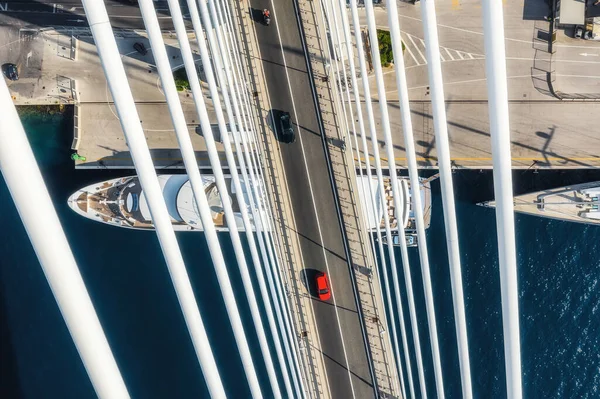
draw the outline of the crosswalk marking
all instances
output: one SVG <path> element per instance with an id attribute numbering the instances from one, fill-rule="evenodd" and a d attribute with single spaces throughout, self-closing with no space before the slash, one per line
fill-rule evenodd
<path id="1" fill-rule="evenodd" d="M 405 50 L 410 56 L 414 62 L 414 65 L 408 60 L 409 65 L 416 66 L 427 65 L 427 59 L 424 53 L 426 53 L 426 48 L 425 41 L 417 36 L 416 36 L 403 32 L 401 34 L 405 49 Z M 440 60 L 443 62 L 448 62 L 464 60 L 473 60 L 482 59 L 485 57 L 480 54 L 467 52 L 441 46 L 440 47 Z"/>
<path id="2" fill-rule="evenodd" d="M 407 52 L 408 50 L 409 55 L 410 55 L 417 65 L 420 65 L 419 61 L 416 58 L 410 48 L 410 47 L 406 41 L 404 41 L 405 43 L 405 48 Z M 407 36 L 406 34 L 405 36 Z"/>
<path id="3" fill-rule="evenodd" d="M 412 37 L 412 35 L 408 35 L 409 40 L 410 40 L 414 47 L 417 51 L 423 60 L 423 61 L 426 65 L 427 62 L 426 58 L 420 50 L 416 44 Z M 420 65 L 421 63 L 419 62 L 418 64 Z"/>

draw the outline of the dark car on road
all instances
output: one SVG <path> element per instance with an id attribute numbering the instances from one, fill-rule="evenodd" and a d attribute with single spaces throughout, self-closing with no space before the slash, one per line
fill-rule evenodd
<path id="1" fill-rule="evenodd" d="M 295 133 L 291 121 L 290 114 L 287 112 L 282 112 L 279 117 L 279 127 L 280 131 L 279 133 L 279 137 L 282 142 L 291 143 L 295 142 Z"/>
<path id="2" fill-rule="evenodd" d="M 15 81 L 19 79 L 17 66 L 15 64 L 11 63 L 5 63 L 7 64 L 2 65 L 2 70 L 4 75 L 9 79 L 13 81 Z"/>
<path id="3" fill-rule="evenodd" d="M 140 42 L 136 42 L 133 46 L 136 51 L 143 56 L 144 56 L 147 54 L 147 50 L 144 44 Z"/>

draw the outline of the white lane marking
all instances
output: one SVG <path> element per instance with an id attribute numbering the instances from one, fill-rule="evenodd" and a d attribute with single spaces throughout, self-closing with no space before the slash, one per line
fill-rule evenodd
<path id="1" fill-rule="evenodd" d="M 410 48 L 410 45 L 405 41 L 406 44 L 405 47 L 409 54 L 413 59 L 417 65 L 421 65 L 420 63 L 414 55 Z M 406 34 L 404 34 L 404 36 L 409 36 Z"/>
<path id="2" fill-rule="evenodd" d="M 302 140 L 302 135 L 298 134 L 303 156 L 304 164 L 307 173 L 313 208 L 317 224 L 322 251 L 327 273 L 331 276 L 329 265 L 327 259 L 327 254 L 325 249 L 321 226 L 319 220 L 315 197 L 310 178 L 310 171 L 308 167 L 305 151 Z M 339 316 L 339 312 L 335 297 L 335 292 L 332 279 L 329 280 L 338 328 L 340 335 L 349 380 L 354 398 L 356 397 L 352 380 L 352 376 L 348 358 Z M 292 105 L 294 110 L 294 116 L 298 126 L 298 132 L 300 133 L 300 126 L 291 85 L 280 33 L 277 21 L 275 18 L 275 23 L 278 35 L 288 84 L 288 88 L 291 96 Z M 296 16 L 299 28 L 302 25 L 298 11 L 296 12 Z M 276 14 L 273 0 L 271 0 L 274 15 Z M 309 57 L 309 55 L 305 53 L 305 57 Z M 297 3 L 293 6 L 297 7 Z M 314 84 L 311 81 L 311 86 Z M 313 98 L 315 94 L 313 91 Z M 306 60 L 310 63 L 309 59 Z M 315 106 L 319 103 L 317 102 Z"/>
<path id="3" fill-rule="evenodd" d="M 473 55 L 470 53 L 466 54 L 468 55 L 470 59 L 474 59 Z"/>
<path id="4" fill-rule="evenodd" d="M 456 59 L 452 56 L 452 55 L 448 48 L 443 47 L 445 48 L 444 49 L 447 54 L 451 59 L 452 61 Z"/>
<path id="5" fill-rule="evenodd" d="M 487 78 L 480 78 L 478 79 L 473 79 L 460 81 L 450 82 L 444 82 L 444 86 L 449 85 L 461 84 L 468 83 L 485 82 Z M 547 75 L 545 74 L 541 74 L 537 75 L 526 75 L 512 76 L 508 76 L 507 79 L 531 78 L 534 77 L 544 77 Z M 430 87 L 428 85 L 424 85 L 422 86 L 409 87 L 409 90 L 416 89 L 422 89 Z M 395 92 L 396 90 L 392 91 L 389 92 Z M 600 79 L 600 76 L 596 77 Z M 565 76 L 563 75 L 557 75 L 560 76 Z"/>
<path id="6" fill-rule="evenodd" d="M 440 50 L 440 57 L 442 62 L 445 62 L 446 61 L 444 57 L 443 56 L 442 52 Z"/>
<path id="7" fill-rule="evenodd" d="M 451 26 L 439 24 L 437 24 L 437 26 L 462 32 L 474 34 L 478 35 L 483 36 L 483 32 L 479 32 Z M 531 45 L 532 41 L 523 40 L 519 39 L 505 38 L 505 40 L 517 42 L 526 44 Z M 404 15 L 399 14 L 399 17 L 410 19 L 416 21 L 421 21 L 421 19 Z"/>
<path id="8" fill-rule="evenodd" d="M 461 52 L 457 50 L 456 51 L 461 60 L 464 60 L 464 58 Z"/>
<path id="9" fill-rule="evenodd" d="M 557 59 L 559 60 L 553 60 L 552 62 L 576 63 L 589 64 L 600 64 L 600 61 L 593 61 L 577 60 Z M 507 60 L 524 61 L 535 61 L 535 59 L 534 58 L 530 58 L 510 57 L 506 57 Z"/>
<path id="10" fill-rule="evenodd" d="M 322 346 L 316 320 L 313 303 L 311 298 L 308 298 L 309 305 L 311 309 L 311 314 L 315 330 L 315 334 L 318 347 L 322 354 Z M 275 24 L 278 34 L 279 42 L 282 53 L 288 83 L 288 87 L 290 91 L 290 96 L 293 102 L 293 96 L 291 92 L 291 87 L 289 82 L 289 78 L 287 70 L 287 66 L 283 52 L 283 47 L 281 41 L 281 37 L 276 19 L 274 19 Z M 281 146 L 279 141 L 275 140 L 277 146 L 279 150 L 279 157 L 281 161 L 283 175 L 286 182 L 289 182 L 285 168 L 283 165 L 283 160 L 281 154 Z M 326 368 L 323 371 L 327 390 L 329 394 L 329 397 L 332 397 L 329 381 Z M 273 109 L 272 106 L 269 92 L 267 89 L 265 93 L 269 104 L 269 109 Z M 291 209 L 291 215 L 295 227 L 296 225 L 296 218 L 293 209 Z M 277 125 L 272 112 L 271 115 L 271 122 L 273 127 Z M 305 264 L 302 250 L 300 249 L 299 252 L 303 266 Z M 259 59 L 263 60 L 260 52 L 260 46 L 257 42 L 257 49 L 259 53 Z M 255 36 L 258 41 L 258 36 L 256 32 L 256 27 L 252 24 Z M 276 15 L 274 7 L 272 3 L 273 14 Z M 290 323 L 294 322 L 290 319 Z M 310 370 L 306 370 L 306 372 L 310 372 Z M 265 86 L 267 86 L 266 81 L 265 82 Z M 297 117 L 295 121 L 298 121 Z M 302 307 L 302 304 L 298 305 Z M 302 354 L 298 355 L 302 357 Z M 307 383 L 309 382 L 307 378 Z M 298 244 L 300 246 L 299 241 Z"/>
<path id="11" fill-rule="evenodd" d="M 409 39 L 420 56 L 423 60 L 424 64 L 427 64 L 427 60 L 426 58 L 420 50 L 416 44 L 412 37 L 412 35 L 407 35 Z"/>

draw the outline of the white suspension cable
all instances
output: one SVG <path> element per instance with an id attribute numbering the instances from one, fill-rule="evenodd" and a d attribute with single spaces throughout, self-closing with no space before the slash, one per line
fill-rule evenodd
<path id="1" fill-rule="evenodd" d="M 377 138 L 377 132 L 373 112 L 362 40 L 360 26 L 356 4 L 356 0 L 350 1 L 354 29 L 360 67 L 367 114 L 369 122 L 373 154 L 375 162 L 380 194 L 380 202 L 384 219 L 385 230 L 387 237 L 392 237 L 387 209 L 387 205 L 384 200 L 383 196 L 385 191 L 383 181 Z M 401 333 L 404 350 L 405 364 L 407 364 L 407 370 L 410 370 L 410 358 L 403 309 L 399 294 L 399 289 L 397 282 L 397 273 L 394 272 L 393 268 L 396 264 L 394 250 L 392 245 L 388 245 L 388 253 L 390 260 L 390 268 L 394 281 L 394 288 L 399 314 L 399 322 L 401 329 Z M 417 363 L 421 385 L 421 395 L 426 398 L 426 393 L 420 348 L 420 340 L 414 312 L 410 312 Z M 393 318 L 393 303 L 390 296 L 392 291 L 390 289 L 386 270 L 382 270 L 386 291 L 388 295 L 387 299 L 389 303 L 392 326 L 395 325 Z M 412 380 L 412 374 L 408 372 L 408 378 L 411 395 L 414 399 L 414 386 Z M 364 151 L 367 159 L 369 154 L 366 144 L 366 139 L 363 134 L 363 141 Z M 410 302 L 413 296 L 407 295 L 409 302 L 409 310 L 411 309 Z M 391 181 L 393 187 L 396 183 Z M 400 226 L 399 231 L 404 227 Z"/>
<path id="2" fill-rule="evenodd" d="M 0 107 L 3 113 L 0 119 L 0 169 L 7 185 L 55 299 L 96 393 L 101 399 L 122 398 L 129 398 L 128 392 L 82 278 L 59 220 L 14 105 L 4 79 L 0 79 Z"/>
<path id="3" fill-rule="evenodd" d="M 281 248 L 281 243 L 279 237 L 270 232 L 275 231 L 275 226 L 271 216 L 273 212 L 268 201 L 264 201 L 267 208 L 267 212 L 262 214 L 268 221 L 269 231 L 264 232 L 266 238 L 269 243 L 268 248 L 270 263 L 265 265 L 271 294 L 274 300 L 279 319 L 282 315 L 285 325 L 285 329 L 289 341 L 295 349 L 292 351 L 294 362 L 299 370 L 299 374 L 303 374 L 304 369 L 300 367 L 298 356 L 300 351 L 298 339 L 294 338 L 299 336 L 292 321 L 291 323 L 292 315 L 291 306 L 288 301 L 289 296 L 284 291 L 282 280 L 285 278 L 279 275 L 282 273 L 285 275 L 285 270 L 280 263 L 278 257 L 274 255 L 275 248 Z M 248 131 L 253 136 L 249 143 L 250 147 L 255 146 L 255 150 L 250 152 L 253 160 L 254 169 L 259 172 L 261 180 L 259 187 L 261 191 L 260 197 L 266 198 L 265 189 L 265 179 L 262 168 L 257 166 L 259 163 L 255 156 L 258 151 L 256 145 L 258 138 L 254 131 Z M 309 381 L 305 375 L 304 380 Z M 308 391 L 301 389 L 305 393 Z M 249 109 L 254 110 L 254 108 Z"/>
<path id="4" fill-rule="evenodd" d="M 246 165 L 250 166 L 251 162 L 249 154 L 249 148 L 246 135 L 252 130 L 251 125 L 248 121 L 247 116 L 242 113 L 240 105 L 242 102 L 239 90 L 235 90 L 239 87 L 239 83 L 235 70 L 231 73 L 231 66 L 235 65 L 231 57 L 233 51 L 230 45 L 226 34 L 217 31 L 217 37 L 221 36 L 223 40 L 219 44 L 219 48 L 222 62 L 228 72 L 226 78 L 228 84 L 231 89 L 229 92 L 232 98 L 238 126 L 244 126 L 244 131 L 240 131 L 240 135 L 233 135 L 236 152 L 250 201 L 252 214 L 255 221 L 260 219 L 262 228 L 264 222 L 261 214 L 256 212 L 254 204 L 258 204 L 258 184 L 254 176 L 252 167 L 249 180 Z M 295 390 L 298 397 L 301 397 L 300 387 L 297 376 L 291 369 L 288 374 L 274 317 L 269 320 L 275 340 L 275 346 L 279 349 L 278 354 L 279 362 L 281 366 L 287 393 L 289 398 L 293 396 L 292 389 L 290 382 L 290 374 L 291 372 Z M 260 273 L 259 282 L 262 282 L 261 290 L 263 294 L 263 300 L 271 310 L 271 317 L 272 315 L 272 309 L 270 308 L 269 297 L 260 265 L 260 260 L 256 265 L 257 273 Z M 216 3 L 216 10 L 220 19 L 219 24 L 224 30 L 229 26 L 225 20 L 224 13 L 220 6 L 220 3 Z M 266 255 L 266 250 L 262 235 L 257 228 L 257 234 L 260 248 L 265 263 L 269 261 Z M 243 142 L 243 148 L 240 142 L 240 137 Z"/>
<path id="5" fill-rule="evenodd" d="M 363 200 L 365 215 L 367 212 L 365 207 L 370 206 L 375 224 L 376 236 L 376 240 L 372 239 L 373 254 L 375 254 L 374 241 L 377 241 L 379 253 L 379 263 L 375 256 L 376 267 L 383 271 L 387 270 L 387 264 L 384 251 L 380 223 L 377 219 L 376 198 L 371 183 L 372 179 L 371 166 L 369 156 L 361 102 L 356 70 L 354 62 L 354 54 L 351 40 L 350 27 L 346 10 L 346 2 L 343 0 L 339 0 L 338 5 L 341 11 L 343 32 L 346 45 L 346 50 L 350 68 L 350 72 L 355 104 L 356 104 L 359 129 L 362 142 L 363 153 L 365 154 L 365 163 L 368 185 L 369 196 L 363 191 Z M 395 348 L 395 356 L 396 362 L 401 362 L 399 355 L 399 342 L 393 313 L 389 315 L 387 310 L 384 305 L 383 311 L 385 323 L 392 332 L 393 348 Z M 353 126 L 355 144 L 358 155 L 361 179 L 364 178 L 362 171 L 362 165 L 360 165 L 360 148 L 358 142 L 355 128 Z M 401 372 L 397 379 L 400 383 L 403 397 L 406 398 L 406 384 L 404 380 L 404 376 Z M 412 369 L 409 360 L 406 364 L 407 368 L 407 375 L 410 381 L 410 385 L 412 388 Z M 386 281 L 387 300 L 391 305 L 391 298 L 389 288 Z M 364 55 L 362 55 L 362 44 L 358 54 L 364 61 Z M 379 285 L 381 298 L 385 298 Z M 403 342 L 404 348 L 408 348 L 407 342 Z M 368 109 L 372 110 L 369 100 Z M 414 391 L 411 387 L 411 392 L 414 398 Z M 368 215 L 365 220 L 369 221 Z M 348 82 L 347 78 L 344 79 Z"/>
<path id="6" fill-rule="evenodd" d="M 277 380 L 254 292 L 238 230 L 237 223 L 233 210 L 226 181 L 223 172 L 206 109 L 190 46 L 188 40 L 178 0 L 168 0 L 170 10 L 181 49 L 182 55 L 198 113 L 200 117 L 203 133 L 215 179 L 220 194 L 224 212 L 247 299 L 263 356 L 275 397 L 280 397 Z M 226 268 L 215 268 L 221 287 L 225 286 L 227 290 L 231 290 L 232 298 L 225 296 L 228 313 L 234 329 L 234 334 L 253 398 L 262 398 L 262 393 L 244 330 L 239 312 L 235 306 L 235 298 L 229 280 Z M 236 185 L 237 168 L 234 160 L 226 153 L 228 163 L 235 191 L 246 230 L 251 232 L 252 227 L 247 218 L 247 212 L 242 190 L 238 179 Z M 202 63 L 207 76 L 212 75 L 212 65 L 208 59 L 202 31 L 196 32 L 201 53 Z M 220 125 L 221 135 L 226 141 L 228 133 L 225 127 Z M 218 103 L 219 96 L 213 96 L 214 103 Z"/>
<path id="7" fill-rule="evenodd" d="M 341 83 L 342 76 L 340 74 L 339 62 L 336 57 L 335 64 L 330 56 L 329 63 L 335 65 L 337 75 L 338 91 L 341 95 L 345 91 L 350 117 L 355 146 L 358 153 L 358 160 L 361 179 L 363 175 L 358 142 L 356 134 L 356 129 L 350 94 L 348 87 L 348 79 L 343 59 L 342 42 L 339 32 L 338 20 L 335 3 L 333 3 L 331 8 L 327 7 L 328 2 L 325 0 L 325 13 L 329 21 L 333 20 L 333 28 L 342 60 L 343 81 L 347 90 L 342 90 Z M 395 326 L 395 324 L 392 329 L 392 338 L 394 341 L 394 357 L 396 361 L 398 376 L 403 397 L 406 398 L 406 394 L 403 369 L 399 350 L 400 346 Z M 363 183 L 358 186 L 360 201 L 364 204 L 370 203 L 365 196 Z M 359 204 L 359 206 L 363 213 L 363 221 L 368 221 L 369 219 L 365 208 Z M 350 146 L 353 170 L 356 174 L 356 168 L 352 146 Z M 346 112 L 346 108 L 342 99 L 343 112 L 345 122 L 348 118 Z M 375 245 L 371 234 L 371 247 L 374 255 L 375 253 Z M 383 248 L 383 243 L 380 241 L 380 247 L 383 261 L 384 261 Z M 349 59 L 353 57 L 348 50 L 346 41 L 346 52 Z M 357 98 L 357 107 L 360 108 L 360 98 Z M 346 136 L 349 136 L 349 131 L 346 129 Z M 367 182 L 371 187 L 371 179 Z M 386 311 L 384 306 L 384 315 L 386 315 Z M 372 207 L 375 202 L 371 202 Z M 386 321 L 388 316 L 384 316 Z M 361 114 L 360 118 L 362 119 L 362 111 Z M 332 33 L 330 28 L 330 36 Z M 376 268 L 378 267 L 376 260 Z M 376 215 L 375 210 L 373 215 Z M 381 240 L 381 233 L 379 237 Z"/>
<path id="8" fill-rule="evenodd" d="M 463 398 L 472 399 L 471 377 L 463 291 L 461 267 L 454 204 L 454 198 L 447 204 L 451 209 L 444 207 L 446 233 L 448 237 L 456 237 L 452 241 L 448 240 L 448 251 L 450 263 L 450 272 L 453 291 L 453 300 L 461 376 Z M 407 81 L 405 72 L 397 5 L 396 0 L 388 0 L 388 19 L 391 32 L 395 63 L 397 87 L 399 91 L 400 108 L 405 142 L 405 149 L 411 183 L 411 187 L 420 187 L 409 102 Z M 422 268 L 429 270 L 429 262 L 425 231 L 421 196 L 413 194 L 412 198 L 417 230 L 420 257 Z M 388 159 L 392 159 L 388 153 Z M 393 154 L 393 150 L 388 152 Z"/>
<path id="9" fill-rule="evenodd" d="M 455 310 L 458 323 L 462 324 L 465 320 L 459 320 L 464 309 L 458 302 L 462 300 L 462 280 L 460 268 L 460 259 L 458 245 L 458 235 L 457 231 L 450 154 L 441 66 L 435 7 L 435 3 L 430 0 L 424 0 L 421 5 L 421 11 L 424 28 L 424 35 L 428 65 L 428 72 L 431 91 L 431 100 L 434 125 L 436 149 L 438 160 L 446 233 L 451 275 L 451 280 L 455 294 L 453 295 Z M 465 379 L 468 365 L 465 361 L 468 357 L 468 351 L 465 345 L 466 335 L 466 325 L 457 329 L 461 362 L 461 376 L 464 389 L 469 378 Z M 439 357 L 439 348 L 431 347 L 438 356 L 434 356 L 434 369 L 436 373 L 436 382 L 439 394 L 443 389 L 441 363 Z"/>
<path id="10" fill-rule="evenodd" d="M 174 81 L 155 10 L 151 0 L 141 0 L 140 5 L 143 16 L 149 35 L 162 84 L 173 120 L 175 129 L 194 195 L 198 204 L 198 208 L 206 236 L 209 243 L 209 248 L 215 267 L 226 271 L 226 266 L 220 246 L 204 187 L 189 134 L 188 129 Z M 226 285 L 231 286 L 226 272 L 222 277 L 227 279 Z M 224 206 L 225 212 L 229 210 Z M 233 210 L 229 209 L 233 215 Z"/>
<path id="11" fill-rule="evenodd" d="M 139 179 L 144 190 L 159 240 L 191 338 L 211 395 L 217 398 L 225 398 L 224 390 L 194 295 L 193 291 L 174 232 L 146 141 L 144 134 L 110 23 L 104 2 L 92 0 L 83 0 L 83 4 L 109 86 Z"/>
<path id="12" fill-rule="evenodd" d="M 522 390 L 518 290 L 515 234 L 512 183 L 512 171 L 510 147 L 510 135 L 506 63 L 504 37 L 503 6 L 500 1 L 483 1 L 484 38 L 486 57 L 486 66 L 490 127 L 492 146 L 494 191 L 496 200 L 496 219 L 499 255 L 499 261 L 504 339 L 507 397 L 514 399 L 523 398 Z"/>
<path id="13" fill-rule="evenodd" d="M 289 364 L 294 366 L 300 388 L 300 392 L 306 395 L 306 389 L 304 386 L 304 370 L 300 365 L 300 361 L 298 357 L 298 343 L 294 336 L 297 335 L 293 326 L 289 321 L 287 300 L 288 296 L 283 294 L 283 291 L 280 285 L 275 286 L 273 278 L 271 274 L 275 272 L 271 269 L 278 268 L 282 270 L 278 258 L 275 254 L 276 243 L 273 239 L 273 234 L 275 227 L 271 217 L 272 211 L 268 202 L 266 193 L 264 190 L 265 181 L 261 167 L 258 163 L 255 154 L 259 150 L 252 145 L 259 139 L 255 136 L 243 144 L 244 148 L 249 147 L 247 151 L 250 155 L 251 159 L 251 165 L 250 172 L 253 177 L 255 169 L 261 175 L 257 177 L 259 184 L 257 185 L 253 184 L 253 188 L 259 188 L 255 198 L 262 198 L 267 209 L 259 213 L 262 226 L 268 226 L 268 230 L 262 230 L 266 244 L 268 256 L 268 263 L 265 264 L 271 296 L 273 298 L 276 309 L 277 317 L 280 323 L 283 315 L 283 325 L 280 324 L 280 329 L 287 339 L 283 339 Z M 247 95 L 244 91 L 246 104 L 247 114 L 251 115 L 251 109 Z M 279 280 L 275 280 L 275 283 L 279 284 Z M 251 135 L 256 133 L 250 130 Z M 277 294 L 276 290 L 282 294 Z M 290 345 L 294 347 L 291 350 Z"/>
<path id="14" fill-rule="evenodd" d="M 275 248 L 281 248 L 281 243 L 278 236 L 273 234 L 275 230 L 274 222 L 271 216 L 273 213 L 269 201 L 264 201 L 268 210 L 260 215 L 267 220 L 269 229 L 263 231 L 266 240 L 270 244 L 267 246 L 270 262 L 265 265 L 270 289 L 277 289 L 277 296 L 271 291 L 277 311 L 281 306 L 281 311 L 277 313 L 279 318 L 283 315 L 287 333 L 289 341 L 296 350 L 292 352 L 294 358 L 294 362 L 299 370 L 299 374 L 303 374 L 304 370 L 300 368 L 298 357 L 299 350 L 298 341 L 294 336 L 299 336 L 295 329 L 294 324 L 290 322 L 291 316 L 291 310 L 288 301 L 288 295 L 284 295 L 284 289 L 278 271 L 285 275 L 285 270 L 280 263 L 278 256 L 275 255 Z M 258 138 L 254 129 L 247 132 L 252 136 L 249 141 L 248 146 L 255 149 L 250 152 L 252 160 L 252 167 L 251 172 L 258 171 L 261 184 L 257 185 L 261 192 L 258 198 L 267 198 L 266 191 L 266 182 L 263 171 L 255 155 L 259 152 L 257 146 Z M 251 110 L 247 114 L 253 114 L 254 108 L 250 106 L 248 96 L 245 91 L 247 108 Z M 305 389 L 301 390 L 306 393 Z M 255 115 L 253 117 L 260 117 Z M 300 382 L 303 382 L 301 378 Z"/>
<path id="15" fill-rule="evenodd" d="M 262 211 L 258 199 L 262 199 L 268 206 L 268 200 L 263 191 L 263 186 L 257 182 L 255 171 L 260 169 L 255 162 L 255 149 L 253 153 L 252 139 L 247 137 L 257 134 L 251 121 L 252 113 L 246 88 L 242 83 L 245 77 L 242 71 L 242 63 L 239 57 L 241 53 L 234 38 L 232 18 L 228 3 L 224 2 L 228 12 L 224 12 L 219 6 L 220 17 L 225 19 L 222 26 L 228 30 L 229 41 L 224 33 L 225 43 L 229 46 L 227 52 L 230 56 L 230 65 L 235 66 L 233 76 L 235 83 L 237 99 L 241 108 L 245 111 L 244 116 L 245 131 L 240 135 L 242 140 L 241 145 L 244 151 L 245 164 L 250 166 L 249 170 L 252 183 L 246 190 L 254 189 L 254 197 L 260 212 L 258 214 L 261 221 L 260 226 L 270 226 L 270 221 L 267 214 Z M 302 377 L 302 373 L 296 351 L 290 348 L 290 343 L 285 335 L 281 337 L 284 344 L 289 367 L 295 369 L 291 371 L 295 390 L 298 397 L 303 397 L 306 393 Z M 257 232 L 264 265 L 274 267 L 276 261 L 273 257 L 273 248 L 266 249 L 266 245 L 272 245 L 271 241 L 267 239 L 266 244 L 261 233 L 265 234 L 266 239 L 266 233 L 262 228 Z M 269 278 L 269 285 L 273 299 L 277 307 L 279 306 L 278 301 L 270 274 L 266 274 Z M 281 317 L 281 313 L 278 309 L 277 315 L 281 332 L 286 335 L 285 324 Z M 239 142 L 236 146 L 236 151 L 240 157 Z M 280 358 L 280 364 L 285 365 Z"/>
<path id="16" fill-rule="evenodd" d="M 302 358 L 299 359 L 298 354 L 300 350 L 297 338 L 299 335 L 295 328 L 295 325 L 291 322 L 292 316 L 291 306 L 288 301 L 289 296 L 284 290 L 282 280 L 285 278 L 280 276 L 280 272 L 285 275 L 285 270 L 280 262 L 276 252 L 276 248 L 282 249 L 282 244 L 278 235 L 274 234 L 275 230 L 275 223 L 270 215 L 274 214 L 273 213 L 270 203 L 265 199 L 266 211 L 263 215 L 267 220 L 268 230 L 263 231 L 265 239 L 268 243 L 267 248 L 270 262 L 266 266 L 267 274 L 271 296 L 274 300 L 277 312 L 279 318 L 283 317 L 288 340 L 295 350 L 291 350 L 293 362 L 296 366 L 300 379 L 301 390 L 306 396 L 307 392 L 304 381 L 309 381 L 305 374 L 305 369 L 301 367 L 300 363 Z M 251 154 L 254 169 L 258 171 L 261 184 L 259 185 L 261 198 L 267 198 L 265 187 L 266 182 L 263 171 L 255 155 L 259 151 L 256 148 Z M 258 138 L 254 135 L 250 144 L 257 142 Z M 274 288 L 277 292 L 273 292 Z"/>

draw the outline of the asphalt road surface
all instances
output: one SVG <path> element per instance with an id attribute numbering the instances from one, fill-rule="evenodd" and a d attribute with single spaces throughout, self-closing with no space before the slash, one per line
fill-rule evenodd
<path id="1" fill-rule="evenodd" d="M 65 0 L 61 2 L 54 0 L 19 0 L 17 1 L 0 1 L 0 23 L 26 27 L 46 27 L 50 26 L 89 27 L 81 0 Z M 113 27 L 125 29 L 144 29 L 144 25 L 138 5 L 134 1 L 124 0 L 106 0 L 105 4 Z M 173 25 L 166 1 L 154 1 L 160 23 L 163 30 L 173 30 Z M 188 9 L 184 6 L 182 10 L 185 18 Z M 185 1 L 180 0 L 181 5 L 186 5 Z"/>
<path id="2" fill-rule="evenodd" d="M 280 143 L 286 177 L 288 181 L 293 210 L 300 241 L 304 267 L 302 279 L 305 283 L 306 293 L 312 295 L 312 304 L 317 324 L 318 333 L 325 360 L 329 391 L 333 398 L 366 398 L 374 396 L 367 357 L 354 297 L 351 277 L 346 258 L 327 165 L 304 52 L 301 41 L 299 24 L 292 0 L 278 1 L 275 6 L 266 0 L 253 0 L 251 12 L 255 20 L 258 40 L 273 114 L 276 121 L 279 112 L 289 112 L 296 132 L 296 141 L 292 143 Z M 322 302 L 315 296 L 314 279 L 318 271 L 326 272 L 330 280 L 333 296 L 328 302 Z M 261 19 L 263 8 L 269 8 L 272 14 L 270 27 L 263 25 Z"/>

